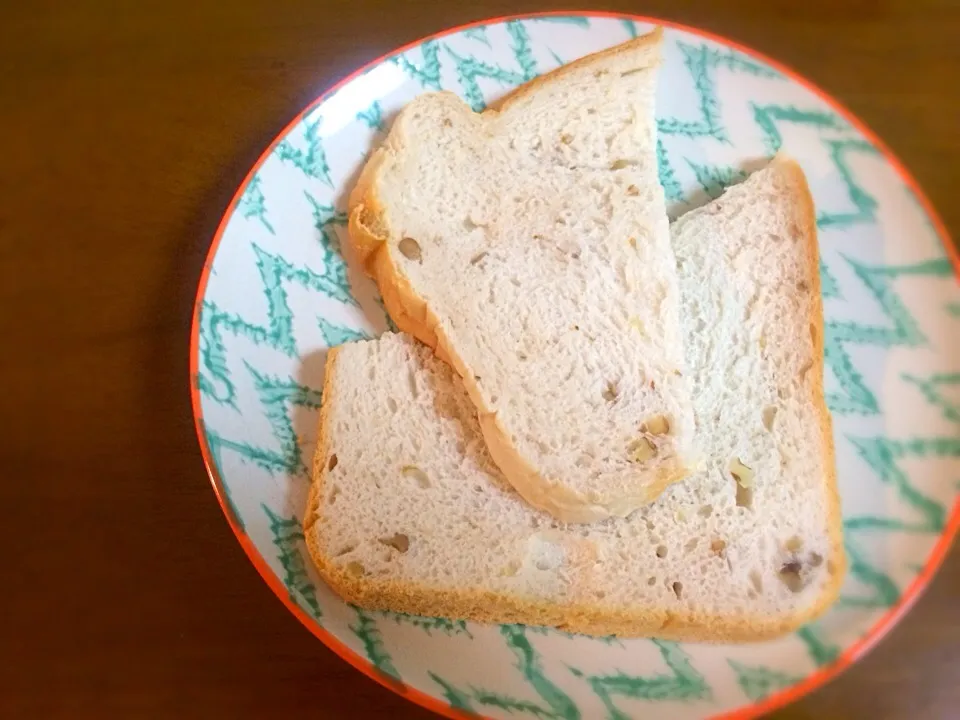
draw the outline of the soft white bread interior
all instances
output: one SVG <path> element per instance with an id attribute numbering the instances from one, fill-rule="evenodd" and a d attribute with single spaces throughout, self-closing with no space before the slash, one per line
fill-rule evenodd
<path id="1" fill-rule="evenodd" d="M 525 500 L 566 522 L 587 522 L 628 513 L 656 498 L 669 484 L 685 477 L 694 465 L 692 404 L 686 379 L 679 321 L 679 289 L 662 188 L 658 181 L 653 103 L 661 37 L 659 31 L 557 69 L 519 88 L 496 109 L 476 114 L 452 93 L 424 94 L 406 106 L 365 168 L 350 200 L 350 237 L 360 259 L 378 283 L 387 308 L 399 327 L 435 348 L 462 376 L 492 458 Z"/>
<path id="2" fill-rule="evenodd" d="M 473 406 L 459 377 L 427 348 L 400 334 L 342 346 L 330 352 L 305 532 L 309 551 L 323 578 L 347 600 L 365 607 L 484 621 L 550 625 L 591 634 L 644 635 L 707 642 L 756 640 L 787 632 L 823 612 L 836 597 L 845 571 L 829 416 L 823 400 L 822 315 L 813 209 L 802 171 L 791 161 L 778 159 L 712 203 L 681 218 L 673 227 L 683 302 L 681 319 L 696 406 L 697 441 L 706 449 L 703 470 L 631 515 L 586 525 L 562 523 L 525 503 L 505 480 L 487 452 Z"/>

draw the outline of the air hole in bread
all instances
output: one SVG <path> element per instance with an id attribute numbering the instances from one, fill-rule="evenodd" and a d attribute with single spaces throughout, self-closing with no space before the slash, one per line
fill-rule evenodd
<path id="1" fill-rule="evenodd" d="M 654 576 L 650 576 L 647 581 L 648 586 L 654 586 L 657 582 L 657 578 Z"/>
<path id="2" fill-rule="evenodd" d="M 471 217 L 468 216 L 463 219 L 463 226 L 467 231 L 471 231 L 480 227 Z"/>
<path id="3" fill-rule="evenodd" d="M 408 383 L 410 388 L 411 394 L 414 399 L 418 398 L 419 392 L 415 374 L 413 370 L 409 370 L 408 373 Z"/>
<path id="4" fill-rule="evenodd" d="M 406 553 L 409 548 L 410 543 L 409 538 L 406 534 L 397 533 L 390 537 L 382 538 L 378 541 L 384 545 L 391 547 L 401 553 Z"/>
<path id="5" fill-rule="evenodd" d="M 809 326 L 810 335 L 813 344 L 815 348 L 818 343 L 819 332 L 817 326 L 812 323 Z"/>
<path id="6" fill-rule="evenodd" d="M 737 507 L 743 507 L 748 509 L 752 509 L 754 493 L 752 488 L 745 488 L 738 483 L 736 485 L 736 495 L 735 499 Z"/>
<path id="7" fill-rule="evenodd" d="M 604 599 L 606 597 L 606 593 L 604 591 L 600 590 L 594 590 L 593 593 L 595 599 L 600 600 Z"/>
<path id="8" fill-rule="evenodd" d="M 528 358 L 527 354 L 521 351 L 517 353 L 517 358 L 522 361 L 526 361 Z"/>
<path id="9" fill-rule="evenodd" d="M 394 415 L 398 410 L 398 405 L 395 399 L 391 397 L 387 397 L 386 401 L 389 411 Z"/>
<path id="10" fill-rule="evenodd" d="M 327 467 L 329 472 L 335 469 L 338 463 L 338 458 L 336 454 L 332 454 L 329 459 Z"/>
<path id="11" fill-rule="evenodd" d="M 698 511 L 698 515 L 705 518 L 709 518 L 712 515 L 713 509 L 712 505 L 705 505 L 700 507 Z"/>
<path id="12" fill-rule="evenodd" d="M 355 561 L 350 561 L 346 566 L 346 573 L 354 577 L 361 577 L 366 574 L 366 570 L 364 566 L 359 562 Z"/>
<path id="13" fill-rule="evenodd" d="M 801 564 L 797 561 L 792 561 L 783 565 L 778 573 L 778 577 L 791 592 L 798 593 L 802 591 L 805 584 L 801 575 Z"/>
<path id="14" fill-rule="evenodd" d="M 573 136 L 569 134 L 565 133 L 560 135 L 560 140 L 562 144 L 568 145 L 573 142 Z"/>
<path id="15" fill-rule="evenodd" d="M 790 553 L 797 553 L 803 548 L 803 540 L 799 536 L 795 535 L 789 538 L 785 541 L 783 546 L 786 551 Z"/>
<path id="16" fill-rule="evenodd" d="M 338 486 L 334 485 L 328 494 L 327 499 L 327 504 L 330 506 L 334 505 L 339 494 L 340 494 L 340 490 Z"/>
<path id="17" fill-rule="evenodd" d="M 639 188 L 635 185 L 632 184 L 627 187 L 626 192 L 627 196 L 638 196 L 640 193 Z M 635 245 L 635 240 L 634 243 Z"/>
<path id="18" fill-rule="evenodd" d="M 610 165 L 610 169 L 614 171 L 636 166 L 640 163 L 636 160 L 630 159 L 625 159 L 621 158 L 616 160 Z"/>
<path id="19" fill-rule="evenodd" d="M 762 579 L 760 573 L 756 570 L 751 570 L 748 576 L 751 583 L 756 593 L 761 594 L 763 591 Z"/>
<path id="20" fill-rule="evenodd" d="M 510 281 L 515 287 L 519 287 L 521 286 L 521 282 L 518 277 L 512 276 L 510 277 Z"/>
<path id="21" fill-rule="evenodd" d="M 823 561 L 823 557 L 819 553 L 811 552 L 809 559 L 810 565 L 813 567 L 819 567 Z"/>
<path id="22" fill-rule="evenodd" d="M 398 249 L 403 256 L 412 261 L 418 262 L 422 262 L 422 250 L 420 244 L 414 239 L 409 237 L 405 237 L 398 243 Z"/>
<path id="23" fill-rule="evenodd" d="M 639 67 L 641 68 L 636 68 L 624 71 L 620 73 L 621 77 L 625 77 L 641 72 L 647 68 Z"/>
<path id="24" fill-rule="evenodd" d="M 667 547 L 664 545 L 658 545 L 655 552 L 657 557 L 662 559 L 667 557 L 668 551 Z"/>
<path id="25" fill-rule="evenodd" d="M 655 525 L 653 521 L 649 519 L 648 518 L 645 522 L 646 526 L 649 531 L 653 531 L 655 529 Z"/>
<path id="26" fill-rule="evenodd" d="M 586 112 L 587 112 L 588 115 L 593 115 L 597 112 L 595 108 L 589 107 Z"/>
<path id="27" fill-rule="evenodd" d="M 762 421 L 765 428 L 768 432 L 772 432 L 774 422 L 778 408 L 772 405 L 764 408 L 762 412 Z"/>
<path id="28" fill-rule="evenodd" d="M 444 118 L 442 122 L 442 126 L 445 127 L 452 127 L 452 121 L 448 118 Z"/>
<path id="29" fill-rule="evenodd" d="M 333 557 L 341 557 L 348 554 L 352 552 L 356 549 L 356 545 L 347 545 L 338 551 L 334 553 Z"/>
<path id="30" fill-rule="evenodd" d="M 686 551 L 691 551 L 695 550 L 698 544 L 698 538 L 692 538 L 686 542 L 685 547 Z"/>
<path id="31" fill-rule="evenodd" d="M 712 553 L 720 557 L 724 557 L 727 544 L 724 540 L 720 539 L 715 539 L 711 541 L 710 549 Z"/>
<path id="32" fill-rule="evenodd" d="M 418 467 L 410 465 L 406 465 L 401 470 L 402 477 L 414 479 L 421 489 L 425 489 L 430 487 L 430 482 L 426 473 Z"/>
<path id="33" fill-rule="evenodd" d="M 799 377 L 801 381 L 805 380 L 807 375 L 813 366 L 813 361 L 807 361 L 800 369 L 799 373 Z"/>
<path id="34" fill-rule="evenodd" d="M 485 251 L 483 251 L 474 256 L 470 261 L 470 265 L 476 265 L 481 262 L 487 257 L 488 253 Z"/>
<path id="35" fill-rule="evenodd" d="M 805 281 L 799 281 L 796 286 L 799 292 L 806 292 L 810 289 L 809 284 Z"/>
<path id="36" fill-rule="evenodd" d="M 672 589 L 675 595 L 678 600 L 682 599 L 682 595 L 683 587 L 682 583 L 678 581 L 672 583 Z"/>

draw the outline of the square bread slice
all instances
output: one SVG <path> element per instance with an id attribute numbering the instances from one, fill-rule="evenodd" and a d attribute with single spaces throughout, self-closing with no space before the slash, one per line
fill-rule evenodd
<path id="1" fill-rule="evenodd" d="M 813 208 L 802 172 L 794 163 L 779 159 L 714 202 L 681 218 L 674 226 L 683 301 L 682 324 L 695 393 L 698 440 L 707 450 L 704 469 L 689 481 L 671 486 L 657 501 L 623 518 L 610 518 L 592 525 L 565 524 L 525 503 L 497 469 L 484 444 L 474 408 L 458 375 L 410 336 L 386 334 L 376 341 L 349 344 L 330 350 L 305 533 L 308 549 L 322 577 L 346 600 L 367 608 L 486 621 L 549 625 L 590 634 L 644 635 L 695 641 L 750 641 L 784 633 L 819 615 L 836 598 L 845 570 L 829 415 L 823 399 L 822 313 Z"/>
<path id="2" fill-rule="evenodd" d="M 481 429 L 492 457 L 510 483 L 530 503 L 566 522 L 587 522 L 628 513 L 656 498 L 668 485 L 688 475 L 694 465 L 692 403 L 683 370 L 678 281 L 657 162 L 653 103 L 661 36 L 659 31 L 560 68 L 517 89 L 499 107 L 477 114 L 452 93 L 424 94 L 401 111 L 382 147 L 370 158 L 350 199 L 349 232 L 355 252 L 379 286 L 386 306 L 399 328 L 416 336 L 454 366 L 478 412 Z"/>

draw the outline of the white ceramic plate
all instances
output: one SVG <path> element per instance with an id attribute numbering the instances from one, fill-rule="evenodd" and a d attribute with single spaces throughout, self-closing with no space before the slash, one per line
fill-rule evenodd
<path id="1" fill-rule="evenodd" d="M 740 166 L 783 148 L 803 164 L 817 205 L 826 317 L 826 389 L 833 414 L 850 573 L 840 601 L 822 620 L 780 640 L 751 645 L 708 646 L 646 640 L 605 641 L 521 626 L 492 626 L 357 610 L 341 601 L 315 576 L 305 551 L 300 523 L 306 498 L 326 347 L 382 332 L 388 325 L 373 285 L 345 265 L 340 255 L 347 195 L 362 163 L 398 109 L 420 92 L 445 89 L 461 94 L 478 110 L 510 88 L 558 65 L 647 31 L 657 22 L 646 17 L 551 15 L 502 19 L 455 29 L 418 42 L 362 68 L 310 105 L 267 149 L 239 189 L 216 234 L 198 292 L 191 356 L 193 403 L 201 446 L 217 495 L 241 543 L 268 583 L 308 628 L 349 662 L 413 700 L 448 716 L 465 711 L 496 718 L 751 717 L 798 697 L 849 665 L 890 628 L 931 577 L 960 522 L 960 299 L 949 239 L 916 184 L 873 134 L 834 101 L 790 70 L 721 38 L 668 23 L 657 103 L 661 180 L 675 216 L 741 178 Z"/>

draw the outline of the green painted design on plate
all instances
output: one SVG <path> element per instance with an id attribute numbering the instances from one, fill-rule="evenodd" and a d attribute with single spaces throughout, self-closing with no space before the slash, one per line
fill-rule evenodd
<path id="1" fill-rule="evenodd" d="M 638 29 L 634 20 L 628 19 L 621 19 L 621 23 L 626 30 L 630 38 L 636 38 L 638 35 Z"/>
<path id="2" fill-rule="evenodd" d="M 838 283 L 835 277 L 821 258 L 819 265 L 821 280 L 821 294 L 824 299 L 832 299 L 841 297 Z"/>
<path id="3" fill-rule="evenodd" d="M 281 162 L 289 162 L 299 169 L 309 178 L 319 180 L 328 186 L 332 188 L 333 184 L 330 174 L 330 170 L 322 142 L 319 136 L 319 128 L 323 118 L 317 118 L 313 122 L 303 122 L 303 140 L 306 145 L 306 150 L 294 146 L 292 142 L 286 138 L 279 143 L 273 153 Z"/>
<path id="4" fill-rule="evenodd" d="M 768 153 L 772 155 L 779 151 L 782 145 L 782 136 L 777 126 L 777 122 L 787 122 L 811 126 L 821 130 L 849 130 L 849 125 L 833 112 L 818 110 L 805 110 L 789 105 L 759 105 L 751 103 L 755 121 L 762 131 L 764 144 Z"/>
<path id="5" fill-rule="evenodd" d="M 747 174 L 740 170 L 729 166 L 710 166 L 697 164 L 687 160 L 687 164 L 693 171 L 697 182 L 707 195 L 712 199 L 719 197 L 727 187 L 738 183 L 746 178 Z"/>
<path id="6" fill-rule="evenodd" d="M 383 120 L 382 113 L 382 108 L 379 102 L 375 100 L 371 104 L 367 109 L 356 114 L 356 118 L 366 124 L 369 128 L 379 132 L 385 132 L 386 130 Z"/>
<path id="7" fill-rule="evenodd" d="M 848 140 L 831 140 L 826 142 L 831 158 L 843 179 L 850 199 L 855 207 L 855 211 L 840 213 L 819 213 L 817 217 L 818 226 L 822 228 L 833 227 L 847 227 L 857 223 L 874 221 L 878 202 L 858 184 L 846 160 L 848 152 L 858 152 L 876 155 L 878 151 L 868 142 L 857 139 Z"/>
<path id="8" fill-rule="evenodd" d="M 449 636 L 462 635 L 474 639 L 464 620 L 453 620 L 445 618 L 420 616 L 394 612 L 384 611 L 380 615 L 386 619 L 392 619 L 397 625 L 404 624 L 421 629 L 429 636 L 435 631 Z"/>
<path id="9" fill-rule="evenodd" d="M 615 697 L 654 701 L 690 702 L 713 699 L 712 691 L 702 674 L 694 668 L 687 653 L 679 643 L 654 639 L 652 643 L 657 646 L 663 659 L 671 673 L 646 677 L 629 675 L 622 672 L 605 675 L 588 676 L 578 670 L 571 670 L 579 677 L 584 677 L 606 708 L 608 720 L 629 720 L 630 716 L 619 709 L 614 702 Z"/>
<path id="10" fill-rule="evenodd" d="M 590 25 L 589 18 L 582 16 L 553 16 L 551 17 L 535 17 L 531 19 L 535 22 L 565 24 L 572 25 L 582 29 L 589 29 Z"/>
<path id="11" fill-rule="evenodd" d="M 666 149 L 661 140 L 657 140 L 657 155 L 659 179 L 664 191 L 667 202 L 676 202 L 681 203 L 685 201 L 684 193 L 673 169 L 669 161 Z"/>
<path id="12" fill-rule="evenodd" d="M 295 516 L 285 518 L 275 513 L 263 503 L 262 508 L 269 520 L 273 543 L 279 552 L 277 558 L 284 570 L 281 578 L 289 593 L 290 599 L 305 609 L 318 621 L 323 617 L 322 610 L 316 595 L 316 588 L 309 578 L 301 547 L 304 540 L 302 525 Z"/>
<path id="13" fill-rule="evenodd" d="M 329 347 L 334 347 L 352 341 L 371 339 L 369 335 L 364 331 L 337 325 L 328 322 L 322 317 L 318 317 L 317 322 L 325 341 Z"/>
<path id="14" fill-rule="evenodd" d="M 401 681 L 401 676 L 394 665 L 390 653 L 386 650 L 380 630 L 375 619 L 365 611 L 355 606 L 352 606 L 356 614 L 356 621 L 348 627 L 362 643 L 363 651 L 370 663 L 379 671 Z"/>
<path id="15" fill-rule="evenodd" d="M 946 305 L 946 310 L 948 314 L 956 318 L 960 318 L 960 302 L 951 302 Z"/>
<path id="16" fill-rule="evenodd" d="M 847 321 L 830 321 L 825 324 L 825 361 L 839 383 L 842 392 L 829 392 L 826 399 L 831 411 L 839 415 L 850 414 L 874 415 L 881 411 L 875 396 L 852 361 L 849 352 L 851 346 L 871 346 L 886 348 L 903 346 L 916 347 L 926 344 L 926 339 L 905 305 L 892 287 L 892 280 L 909 275 L 928 275 L 940 277 L 951 272 L 949 261 L 942 259 L 911 265 L 870 267 L 843 256 L 858 278 L 877 301 L 883 315 L 891 323 L 887 327 Z"/>
<path id="17" fill-rule="evenodd" d="M 776 691 L 786 688 L 803 680 L 802 676 L 789 675 L 764 666 L 748 666 L 732 660 L 727 661 L 736 674 L 738 683 L 745 695 L 751 700 L 755 702 L 763 699 Z"/>
<path id="18" fill-rule="evenodd" d="M 621 639 L 614 635 L 598 636 L 586 635 L 578 633 L 572 633 L 550 627 L 538 626 L 525 626 L 528 633 L 545 636 L 559 636 L 570 640 L 583 639 L 608 645 L 614 645 L 620 647 L 625 647 Z"/>
<path id="19" fill-rule="evenodd" d="M 840 649 L 837 645 L 822 638 L 815 624 L 809 624 L 797 630 L 796 635 L 805 646 L 808 653 L 818 668 L 829 664 L 835 661 L 840 653 Z"/>
<path id="20" fill-rule="evenodd" d="M 304 194 L 312 209 L 313 220 L 315 228 L 320 232 L 322 253 L 322 258 L 326 267 L 339 268 L 337 278 L 343 288 L 349 293 L 349 286 L 346 274 L 346 265 L 340 254 L 340 240 L 335 228 L 347 226 L 348 216 L 346 212 L 338 210 L 333 206 L 320 203 L 312 194 L 305 190 Z"/>
<path id="21" fill-rule="evenodd" d="M 261 179 L 259 175 L 255 175 L 248 184 L 238 203 L 237 209 L 245 219 L 256 218 L 269 231 L 271 235 L 275 234 L 274 228 L 268 220 L 265 202 L 265 197 L 261 188 Z"/>
<path id="22" fill-rule="evenodd" d="M 512 41 L 512 50 L 520 71 L 511 70 L 471 57 L 461 56 L 449 47 L 445 46 L 447 52 L 455 61 L 456 73 L 466 99 L 474 111 L 481 112 L 487 107 L 477 80 L 481 78 L 490 79 L 502 85 L 512 87 L 528 81 L 537 76 L 537 66 L 533 57 L 528 34 L 522 23 L 518 21 L 508 21 L 505 27 Z"/>
<path id="23" fill-rule="evenodd" d="M 471 704 L 469 695 L 457 689 L 441 677 L 431 671 L 428 674 L 430 678 L 442 688 L 442 693 L 444 697 L 453 709 L 470 714 L 475 715 L 476 713 Z"/>
<path id="24" fill-rule="evenodd" d="M 909 522 L 898 518 L 867 515 L 848 517 L 844 522 L 846 547 L 851 574 L 873 592 L 866 596 L 842 596 L 838 602 L 841 607 L 888 608 L 899 600 L 900 591 L 894 580 L 881 569 L 871 564 L 857 541 L 861 532 L 874 532 L 941 533 L 945 527 L 947 511 L 945 507 L 916 488 L 899 464 L 902 459 L 938 457 L 960 458 L 960 437 L 942 437 L 895 440 L 884 437 L 864 438 L 850 438 L 850 442 L 883 483 L 894 487 L 900 502 L 914 511 L 919 519 Z"/>
<path id="25" fill-rule="evenodd" d="M 695 120 L 682 120 L 678 118 L 658 118 L 658 130 L 665 135 L 678 135 L 691 138 L 710 137 L 728 145 L 730 141 L 721 119 L 720 101 L 716 91 L 714 72 L 721 69 L 763 77 L 778 78 L 780 74 L 763 64 L 756 62 L 733 50 L 718 50 L 705 43 L 697 45 L 676 41 L 684 59 L 684 64 L 692 77 L 699 100 L 700 117 Z"/>
<path id="26" fill-rule="evenodd" d="M 253 380 L 253 385 L 275 438 L 281 448 L 278 458 L 281 459 L 283 471 L 288 474 L 298 476 L 306 474 L 299 440 L 295 432 L 290 414 L 290 408 L 295 406 L 313 410 L 319 410 L 321 399 L 321 392 L 295 382 L 291 379 L 281 380 L 259 372 L 245 362 Z"/>
<path id="27" fill-rule="evenodd" d="M 944 418 L 953 422 L 960 422 L 960 402 L 955 402 L 944 395 L 941 388 L 946 387 L 960 386 L 960 373 L 937 373 L 925 379 L 906 374 L 901 376 L 904 380 L 917 386 L 928 402 L 940 410 Z"/>
<path id="28" fill-rule="evenodd" d="M 328 247 L 324 253 L 324 270 L 319 273 L 304 267 L 296 267 L 280 256 L 269 253 L 256 244 L 251 243 L 262 283 L 262 290 L 267 306 L 267 326 L 249 322 L 237 314 L 220 310 L 216 304 L 205 301 L 201 308 L 199 331 L 201 369 L 198 378 L 199 389 L 206 396 L 220 403 L 235 406 L 235 388 L 227 367 L 225 346 L 223 340 L 224 333 L 245 337 L 256 345 L 269 347 L 289 357 L 297 357 L 297 349 L 293 331 L 293 313 L 288 303 L 284 285 L 288 283 L 314 291 L 344 304 L 357 305 L 350 292 L 343 260 Z"/>
<path id="29" fill-rule="evenodd" d="M 422 64 L 418 66 L 407 57 L 412 50 L 390 59 L 412 78 L 418 81 L 425 90 L 439 91 L 443 89 L 440 81 L 441 63 L 439 57 L 439 43 L 435 40 L 428 40 L 419 46 L 422 57 Z"/>
<path id="30" fill-rule="evenodd" d="M 222 452 L 225 448 L 237 453 L 245 462 L 249 462 L 263 469 L 270 474 L 287 474 L 293 476 L 302 476 L 306 474 L 299 439 L 296 435 L 290 415 L 291 407 L 303 407 L 309 410 L 316 410 L 320 407 L 321 393 L 291 380 L 282 381 L 259 372 L 245 362 L 265 416 L 270 424 L 273 437 L 279 445 L 279 450 L 272 449 L 226 438 L 212 430 L 208 430 L 208 440 L 219 465 Z"/>
<path id="31" fill-rule="evenodd" d="M 581 714 L 574 701 L 544 674 L 540 656 L 527 637 L 525 627 L 518 625 L 501 625 L 500 632 L 516 660 L 515 665 L 527 683 L 540 699 L 535 701 L 515 698 L 501 693 L 471 687 L 469 691 L 460 690 L 433 672 L 431 676 L 444 690 L 445 697 L 455 706 L 473 712 L 473 704 L 500 709 L 506 712 L 526 714 L 542 720 L 579 720 Z"/>
<path id="32" fill-rule="evenodd" d="M 822 228 L 835 227 L 844 228 L 862 222 L 873 222 L 878 203 L 858 183 L 846 159 L 849 152 L 874 154 L 878 152 L 871 144 L 861 139 L 823 139 L 824 145 L 847 190 L 848 196 L 854 207 L 850 212 L 820 212 L 817 217 L 817 225 Z M 782 147 L 782 137 L 777 123 L 784 122 L 810 126 L 821 132 L 829 130 L 842 132 L 850 131 L 850 126 L 840 116 L 830 111 L 801 109 L 791 105 L 759 105 L 751 103 L 756 123 L 760 127 L 767 152 L 773 156 Z"/>
<path id="33" fill-rule="evenodd" d="M 489 48 L 493 48 L 487 34 L 485 25 L 480 25 L 464 30 L 463 34 L 464 37 L 477 41 L 485 45 Z"/>

